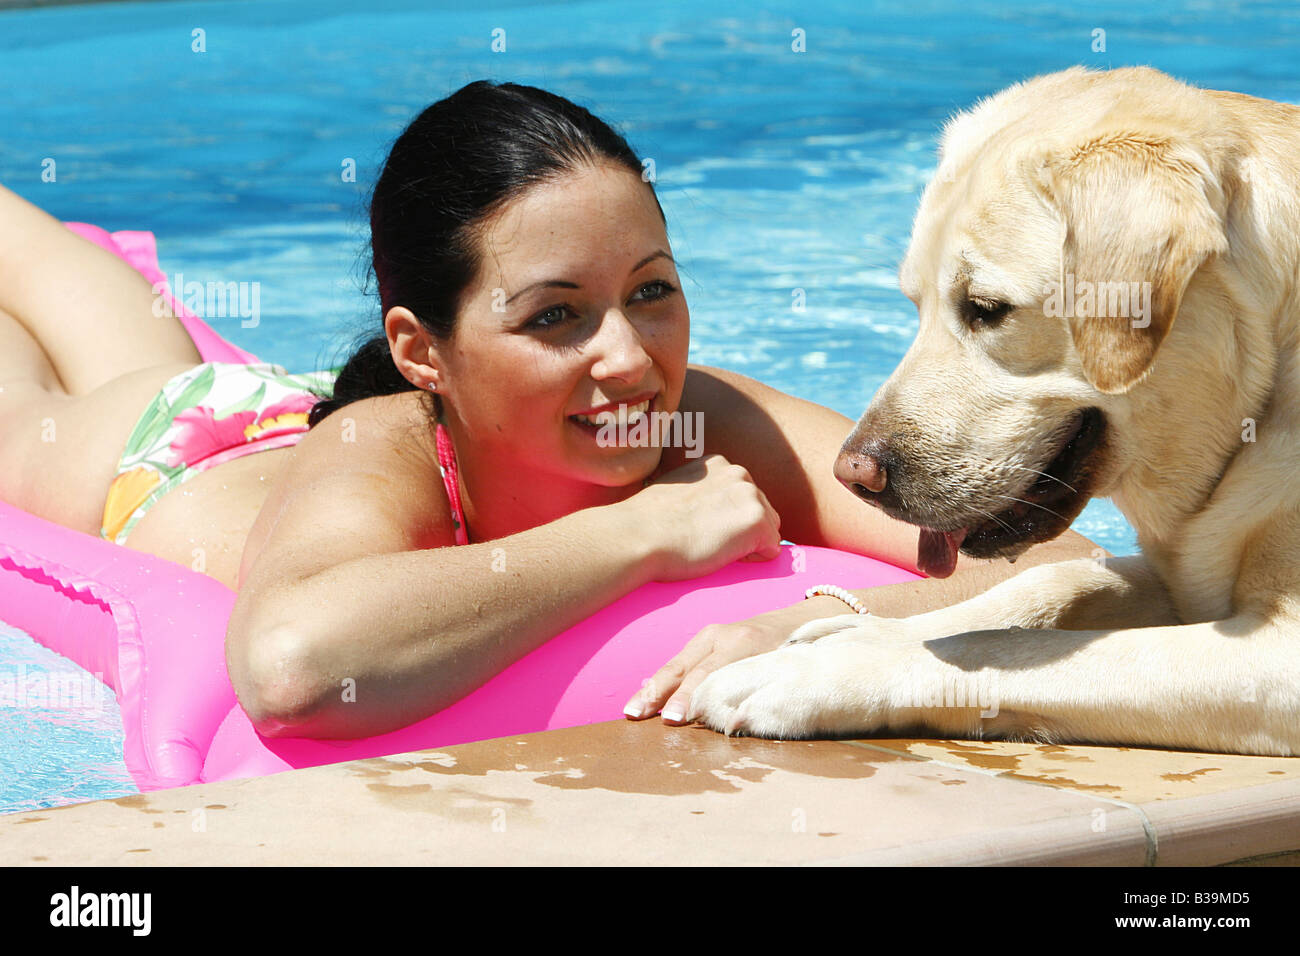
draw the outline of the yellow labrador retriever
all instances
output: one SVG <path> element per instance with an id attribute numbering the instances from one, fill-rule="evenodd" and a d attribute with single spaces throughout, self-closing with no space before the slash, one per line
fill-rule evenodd
<path id="1" fill-rule="evenodd" d="M 939 171 L 924 193 L 900 274 L 902 289 L 920 310 L 919 336 L 842 447 L 835 474 L 864 500 L 922 528 L 919 560 L 931 574 L 949 574 L 958 555 L 1011 558 L 1066 529 L 1090 496 L 1111 496 L 1137 530 L 1142 556 L 1077 560 L 1034 568 L 962 604 L 907 619 L 839 616 L 800 627 L 781 649 L 721 668 L 696 689 L 690 716 L 719 731 L 783 738 L 893 733 L 1140 745 L 1254 754 L 1300 755 L 1300 108 L 1232 93 L 1195 89 L 1148 68 L 1093 72 L 1078 67 L 1013 86 L 954 118 L 944 130 Z"/>

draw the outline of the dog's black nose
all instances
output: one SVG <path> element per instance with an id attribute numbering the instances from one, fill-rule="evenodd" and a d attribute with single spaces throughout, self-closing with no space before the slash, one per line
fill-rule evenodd
<path id="1" fill-rule="evenodd" d="M 837 479 L 857 495 L 868 502 L 876 503 L 880 494 L 885 490 L 888 478 L 886 469 L 876 456 L 864 451 L 856 451 L 842 450 L 835 462 L 834 473 Z"/>

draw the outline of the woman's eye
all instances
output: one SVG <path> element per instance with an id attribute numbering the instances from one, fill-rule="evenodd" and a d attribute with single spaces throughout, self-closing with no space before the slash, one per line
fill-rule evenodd
<path id="1" fill-rule="evenodd" d="M 1013 310 L 1013 306 L 1008 303 L 980 298 L 972 298 L 965 301 L 964 318 L 968 324 L 974 326 L 995 326 Z"/>
<path id="2" fill-rule="evenodd" d="M 527 323 L 530 327 L 543 328 L 548 328 L 558 324 L 562 321 L 569 310 L 567 306 L 561 305 L 555 305 L 537 314 Z"/>
<path id="3" fill-rule="evenodd" d="M 641 287 L 634 298 L 644 301 L 653 301 L 661 299 L 676 291 L 674 286 L 663 280 L 655 280 Z"/>
<path id="4" fill-rule="evenodd" d="M 525 327 L 545 329 L 557 326 L 576 313 L 567 305 L 560 304 L 552 306 L 536 314 L 525 323 Z M 665 298 L 677 291 L 675 286 L 663 280 L 655 280 L 640 287 L 633 297 L 633 301 L 644 302 L 652 302 Z"/>

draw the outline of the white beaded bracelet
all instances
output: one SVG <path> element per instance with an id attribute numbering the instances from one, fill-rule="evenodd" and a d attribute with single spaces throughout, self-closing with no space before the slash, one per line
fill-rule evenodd
<path id="1" fill-rule="evenodd" d="M 830 596 L 838 599 L 852 608 L 854 612 L 860 615 L 866 615 L 870 613 L 862 602 L 845 589 L 834 585 L 820 585 L 806 589 L 805 598 L 810 598 L 820 595 Z"/>

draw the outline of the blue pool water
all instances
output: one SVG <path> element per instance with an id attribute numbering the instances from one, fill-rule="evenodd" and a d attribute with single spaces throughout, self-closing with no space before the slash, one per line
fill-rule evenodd
<path id="1" fill-rule="evenodd" d="M 905 351 L 916 329 L 916 313 L 897 290 L 896 273 L 921 189 L 934 169 L 937 130 L 953 111 L 1022 78 L 1071 66 L 1153 65 L 1196 84 L 1289 101 L 1300 100 L 1299 19 L 1291 2 L 1023 3 L 789 3 L 700 0 L 685 6 L 607 2 L 493 4 L 321 0 L 113 4 L 0 12 L 0 181 L 59 217 L 157 233 L 163 269 L 186 280 L 260 282 L 261 322 L 248 329 L 237 319 L 213 319 L 218 332 L 265 358 L 301 371 L 333 364 L 359 327 L 378 327 L 377 300 L 362 293 L 366 191 L 391 141 L 422 107 L 474 78 L 486 77 L 541 85 L 576 100 L 622 128 L 637 151 L 652 159 L 693 318 L 692 359 L 734 369 L 856 418 Z M 0 809 L 26 808 L 133 791 L 114 752 L 112 699 L 103 713 L 75 719 L 0 712 Z M 1109 503 L 1092 503 L 1075 527 L 1117 554 L 1136 550 L 1132 531 Z M 24 636 L 0 633 L 0 662 L 35 654 Z M 795 28 L 805 31 L 806 53 L 790 50 Z M 506 51 L 490 50 L 495 28 L 505 29 Z M 805 311 L 791 309 L 793 289 L 805 290 Z M 355 184 L 339 175 L 346 160 L 356 163 Z M 47 159 L 55 161 L 56 182 L 41 181 Z M 1105 31 L 1105 52 L 1094 51 L 1097 30 Z M 191 51 L 199 29 L 207 52 Z"/>
<path id="2" fill-rule="evenodd" d="M 23 632 L 0 623 L 0 685 L 6 704 L 0 704 L 0 812 L 39 808 L 137 792 L 122 760 L 122 722 L 112 691 L 78 666 L 27 637 Z"/>

